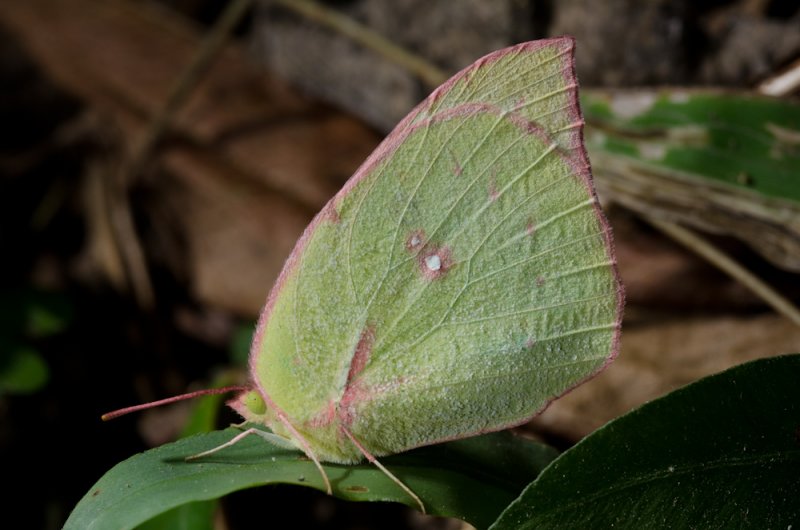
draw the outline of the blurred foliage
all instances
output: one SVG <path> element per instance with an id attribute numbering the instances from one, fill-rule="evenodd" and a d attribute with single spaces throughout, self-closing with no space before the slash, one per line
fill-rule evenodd
<path id="1" fill-rule="evenodd" d="M 729 235 L 743 241 L 776 265 L 787 270 L 800 272 L 800 103 L 742 92 L 682 89 L 637 89 L 609 91 L 599 90 L 584 91 L 582 102 L 586 120 L 585 138 L 599 194 L 648 218 L 680 223 L 712 233 Z"/>
<path id="2" fill-rule="evenodd" d="M 583 97 L 583 106 L 590 129 L 586 137 L 590 150 L 604 151 L 627 158 L 633 164 L 654 171 L 675 172 L 688 178 L 712 179 L 741 190 L 749 190 L 765 196 L 800 202 L 800 104 L 791 101 L 743 93 L 672 89 L 655 91 L 642 90 L 610 92 L 586 91 Z"/>
<path id="3" fill-rule="evenodd" d="M 229 352 L 231 360 L 234 366 L 238 366 L 247 367 L 248 363 L 250 349 L 256 325 L 254 322 L 246 322 L 238 325 L 234 331 L 229 346 Z"/>
<path id="4" fill-rule="evenodd" d="M 0 298 L 0 394 L 28 394 L 36 392 L 46 385 L 49 378 L 48 366 L 36 345 L 37 341 L 53 336 L 65 330 L 73 319 L 73 309 L 67 297 L 59 293 L 52 293 L 28 289 L 6 292 Z"/>

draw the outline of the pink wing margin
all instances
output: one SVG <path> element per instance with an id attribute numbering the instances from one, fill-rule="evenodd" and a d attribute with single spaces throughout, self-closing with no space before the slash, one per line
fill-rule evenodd
<path id="1" fill-rule="evenodd" d="M 556 50 L 563 59 L 560 71 L 563 77 L 568 103 L 565 110 L 568 114 L 569 132 L 566 142 L 561 141 L 561 151 L 585 186 L 589 195 L 595 199 L 594 206 L 596 216 L 602 227 L 608 255 L 617 287 L 616 308 L 616 328 L 609 353 L 603 365 L 596 371 L 548 402 L 536 415 L 542 412 L 555 400 L 564 395 L 605 369 L 619 354 L 621 323 L 625 301 L 624 290 L 618 270 L 610 224 L 600 208 L 593 182 L 589 160 L 583 141 L 584 120 L 580 107 L 574 57 L 575 39 L 569 35 L 547 39 L 525 42 L 490 53 L 459 72 L 435 90 L 406 116 L 380 144 L 332 199 L 327 203 L 306 228 L 294 247 L 268 297 L 259 317 L 250 352 L 249 365 L 251 380 L 270 407 L 277 407 L 260 385 L 256 373 L 256 364 L 267 323 L 275 303 L 289 275 L 294 272 L 310 239 L 319 225 L 324 222 L 338 222 L 338 215 L 335 205 L 345 196 L 381 162 L 390 156 L 420 120 L 425 121 L 435 104 L 448 94 L 456 84 L 463 80 L 467 82 L 482 68 L 510 55 L 532 53 L 548 47 Z"/>

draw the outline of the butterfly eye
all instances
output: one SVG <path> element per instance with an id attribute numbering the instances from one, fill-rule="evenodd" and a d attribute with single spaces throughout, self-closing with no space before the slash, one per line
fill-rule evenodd
<path id="1" fill-rule="evenodd" d="M 263 399 L 256 390 L 254 390 L 247 393 L 243 398 L 243 402 L 249 411 L 256 415 L 262 415 L 266 413 L 267 408 L 265 403 Z"/>

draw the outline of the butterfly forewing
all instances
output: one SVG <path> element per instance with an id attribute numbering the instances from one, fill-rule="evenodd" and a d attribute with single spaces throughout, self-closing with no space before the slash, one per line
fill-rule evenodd
<path id="1" fill-rule="evenodd" d="M 573 68 L 574 40 L 568 37 L 528 42 L 490 54 L 461 71 L 439 88 L 405 119 L 403 124 L 418 122 L 455 107 L 473 103 L 489 103 L 506 111 L 512 111 L 543 129 L 570 156 L 583 165 L 587 164 L 582 144 L 582 119 L 577 102 L 578 88 Z"/>
<path id="2" fill-rule="evenodd" d="M 277 406 L 282 408 L 323 457 L 358 460 L 359 455 L 337 429 L 343 425 L 375 455 L 388 454 L 450 438 L 458 438 L 524 422 L 556 397 L 596 372 L 615 355 L 622 300 L 606 222 L 596 202 L 580 140 L 581 129 L 571 64 L 572 39 L 555 39 L 544 45 L 523 45 L 489 56 L 463 72 L 430 97 L 399 126 L 314 221 L 295 250 L 267 306 L 254 358 L 255 377 Z"/>

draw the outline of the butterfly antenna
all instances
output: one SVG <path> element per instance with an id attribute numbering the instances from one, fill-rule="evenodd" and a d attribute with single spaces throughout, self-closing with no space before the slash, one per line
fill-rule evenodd
<path id="1" fill-rule="evenodd" d="M 202 396 L 222 394 L 232 392 L 249 390 L 249 387 L 243 386 L 229 386 L 225 387 L 200 390 L 164 399 L 116 410 L 102 415 L 101 420 L 106 421 L 131 413 L 180 401 L 191 399 Z"/>
<path id="2" fill-rule="evenodd" d="M 418 496 L 413 491 L 386 468 L 369 452 L 366 449 L 349 431 L 348 429 L 341 427 L 343 432 L 366 458 L 389 478 L 401 487 L 408 495 L 414 499 L 419 506 L 422 513 L 425 514 L 426 512 L 424 504 Z"/>

